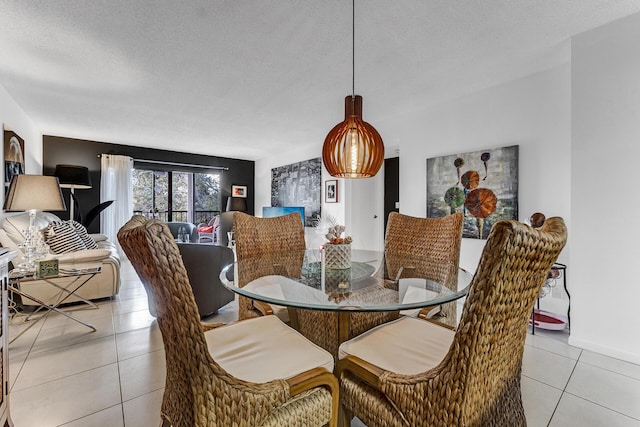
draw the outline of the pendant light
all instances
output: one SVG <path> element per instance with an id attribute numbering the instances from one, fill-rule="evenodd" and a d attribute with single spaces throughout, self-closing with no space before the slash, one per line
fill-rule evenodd
<path id="1" fill-rule="evenodd" d="M 362 120 L 362 97 L 355 94 L 355 0 L 352 0 L 352 94 L 345 97 L 345 117 L 344 121 L 336 125 L 328 134 L 324 142 L 322 156 L 325 167 L 331 176 L 344 178 L 366 178 L 375 176 L 383 164 L 384 158 L 384 145 L 381 137 L 374 127 Z"/>

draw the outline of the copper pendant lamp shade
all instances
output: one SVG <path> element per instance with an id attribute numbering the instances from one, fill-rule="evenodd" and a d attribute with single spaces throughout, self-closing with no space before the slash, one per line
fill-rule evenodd
<path id="1" fill-rule="evenodd" d="M 358 95 L 350 95 L 345 98 L 345 120 L 334 127 L 325 138 L 322 156 L 325 167 L 331 176 L 345 178 L 366 178 L 375 176 L 382 166 L 384 159 L 384 145 L 381 137 L 374 127 L 362 120 L 362 97 Z"/>
<path id="2" fill-rule="evenodd" d="M 367 178 L 375 176 L 380 169 L 384 161 L 384 145 L 381 137 L 374 127 L 362 120 L 362 97 L 355 94 L 355 0 L 352 0 L 352 94 L 345 98 L 345 120 L 334 127 L 325 138 L 322 155 L 324 165 L 331 176 L 343 178 Z"/>

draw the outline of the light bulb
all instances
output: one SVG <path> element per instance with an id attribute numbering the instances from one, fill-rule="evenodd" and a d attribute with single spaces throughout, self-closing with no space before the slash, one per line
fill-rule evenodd
<path id="1" fill-rule="evenodd" d="M 350 132 L 351 140 L 350 154 L 351 160 L 351 172 L 354 173 L 357 171 L 358 161 L 358 136 L 356 128 L 352 128 Z"/>

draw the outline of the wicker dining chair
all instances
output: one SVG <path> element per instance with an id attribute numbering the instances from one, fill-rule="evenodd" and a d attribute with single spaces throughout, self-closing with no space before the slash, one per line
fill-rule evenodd
<path id="1" fill-rule="evenodd" d="M 463 222 L 463 216 L 461 212 L 438 218 L 421 218 L 390 212 L 388 220 L 385 241 L 385 278 L 392 280 L 401 277 L 423 278 L 445 284 L 450 289 L 457 291 L 458 283 L 458 270 Z M 457 315 L 456 302 L 451 302 L 438 307 L 427 308 L 420 311 L 419 316 L 425 318 L 437 313 L 440 321 L 452 326 L 456 325 Z"/>
<path id="2" fill-rule="evenodd" d="M 549 218 L 539 230 L 512 220 L 494 224 L 485 246 L 465 303 L 460 324 L 455 332 L 433 322 L 406 316 L 372 330 L 342 345 L 336 371 L 340 382 L 345 426 L 353 414 L 370 426 L 525 426 L 526 422 L 521 396 L 520 383 L 522 359 L 529 315 L 550 268 L 566 242 L 566 229 L 563 219 Z"/>
<path id="3" fill-rule="evenodd" d="M 162 425 L 181 427 L 246 426 L 337 426 L 338 384 L 332 373 L 333 365 L 332 357 L 274 316 L 265 316 L 227 325 L 201 323 L 186 271 L 176 244 L 166 224 L 156 220 L 148 220 L 141 216 L 134 216 L 118 231 L 118 239 L 148 293 L 152 294 L 156 304 L 156 319 L 162 335 L 166 362 L 166 381 L 161 410 Z"/>
<path id="4" fill-rule="evenodd" d="M 299 276 L 303 265 L 305 246 L 304 230 L 299 213 L 294 213 L 274 218 L 260 218 L 236 211 L 234 217 L 233 230 L 234 234 L 236 255 L 238 263 L 238 285 L 241 287 L 252 281 L 265 275 L 281 273 L 277 269 L 284 269 L 286 274 L 293 276 Z M 288 312 L 285 307 L 275 306 L 248 298 L 243 296 L 239 296 L 239 320 L 270 314 L 275 314 L 284 321 L 288 321 Z"/>

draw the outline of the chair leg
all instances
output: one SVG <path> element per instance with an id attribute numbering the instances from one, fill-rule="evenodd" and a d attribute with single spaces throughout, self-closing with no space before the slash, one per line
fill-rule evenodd
<path id="1" fill-rule="evenodd" d="M 342 405 L 341 403 L 339 406 L 339 424 L 337 424 L 341 427 L 349 427 L 353 418 L 353 413 Z"/>

